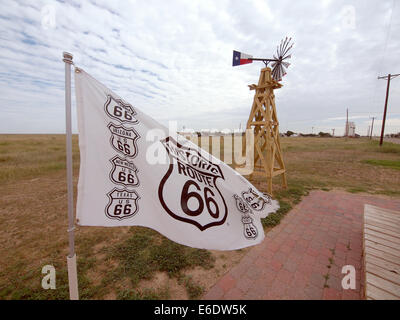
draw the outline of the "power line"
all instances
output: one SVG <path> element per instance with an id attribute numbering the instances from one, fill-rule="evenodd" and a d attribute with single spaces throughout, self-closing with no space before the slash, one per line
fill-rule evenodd
<path id="1" fill-rule="evenodd" d="M 395 8 L 395 0 L 393 0 L 392 4 L 392 8 L 389 22 L 387 28 L 386 36 L 382 54 L 378 67 L 378 71 L 377 74 L 380 74 L 382 70 L 382 67 L 386 53 L 388 41 L 389 40 L 392 22 L 393 13 Z M 376 99 L 377 85 L 375 85 L 374 90 L 372 102 L 375 106 L 376 104 Z"/>
<path id="2" fill-rule="evenodd" d="M 382 56 L 381 61 L 379 65 L 380 69 L 378 70 L 378 74 L 381 73 L 382 63 L 383 65 L 384 58 L 386 54 L 387 47 L 390 34 L 392 22 L 393 13 L 395 6 L 395 0 L 393 0 L 392 8 L 389 23 L 387 28 L 387 32 L 386 36 L 385 43 Z"/>

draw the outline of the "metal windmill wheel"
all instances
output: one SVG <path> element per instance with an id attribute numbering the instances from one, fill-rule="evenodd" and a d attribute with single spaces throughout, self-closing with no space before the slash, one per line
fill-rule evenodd
<path id="1" fill-rule="evenodd" d="M 290 44 L 291 40 L 292 39 L 286 37 L 285 40 L 282 40 L 281 43 L 277 48 L 276 55 L 274 55 L 274 60 L 271 64 L 272 70 L 272 77 L 277 81 L 281 81 L 282 77 L 286 75 L 286 70 L 289 66 L 291 64 L 285 61 L 284 60 L 291 58 L 291 54 L 289 54 L 289 52 L 294 44 Z"/>

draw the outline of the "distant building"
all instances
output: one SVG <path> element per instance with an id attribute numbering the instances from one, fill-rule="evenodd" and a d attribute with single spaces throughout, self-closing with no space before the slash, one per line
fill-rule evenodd
<path id="1" fill-rule="evenodd" d="M 355 137 L 356 133 L 355 135 L 355 129 L 356 127 L 354 122 L 348 122 L 346 125 L 345 135 L 349 136 L 350 137 Z"/>

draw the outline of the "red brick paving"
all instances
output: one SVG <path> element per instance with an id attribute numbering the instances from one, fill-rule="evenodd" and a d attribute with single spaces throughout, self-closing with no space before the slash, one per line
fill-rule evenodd
<path id="1" fill-rule="evenodd" d="M 347 300 L 362 299 L 363 282 L 361 284 L 362 248 L 362 220 L 364 204 L 369 204 L 393 210 L 400 210 L 400 200 L 366 195 L 356 195 L 337 191 L 333 192 L 313 191 L 297 206 L 286 215 L 279 225 L 275 227 L 267 233 L 264 241 L 250 250 L 242 259 L 239 264 L 234 267 L 226 274 L 204 295 L 203 299 L 217 300 L 224 299 L 309 299 L 315 300 L 326 299 L 342 299 Z M 342 277 L 341 270 L 343 265 L 353 265 L 356 270 L 356 289 L 344 290 L 341 285 Z"/>

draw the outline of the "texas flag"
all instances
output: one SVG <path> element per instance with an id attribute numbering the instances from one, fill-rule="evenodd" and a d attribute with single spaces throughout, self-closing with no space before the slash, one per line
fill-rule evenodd
<path id="1" fill-rule="evenodd" d="M 252 60 L 248 59 L 250 58 L 254 57 L 253 56 L 236 51 L 233 51 L 233 62 L 232 66 L 236 66 L 245 64 L 252 63 Z"/>

